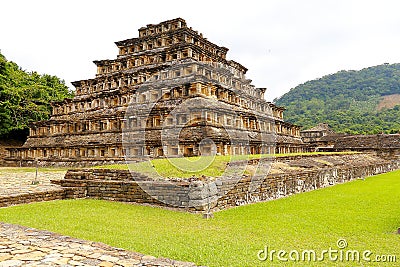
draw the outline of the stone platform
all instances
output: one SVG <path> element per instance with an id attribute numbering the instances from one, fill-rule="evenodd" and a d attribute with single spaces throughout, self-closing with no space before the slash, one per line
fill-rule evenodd
<path id="1" fill-rule="evenodd" d="M 172 178 L 154 179 L 141 173 L 117 169 L 72 169 L 67 172 L 64 179 L 54 182 L 64 187 L 66 198 L 85 198 L 104 199 L 116 201 L 155 205 L 172 208 L 177 208 L 187 211 L 199 212 L 216 211 L 247 204 L 275 199 L 347 182 L 352 180 L 366 177 L 395 170 L 400 168 L 400 162 L 396 160 L 387 160 L 371 154 L 331 154 L 329 155 L 317 155 L 280 157 L 271 163 L 271 158 L 257 159 L 232 162 L 236 167 L 249 170 L 257 168 L 258 164 L 272 165 L 268 173 L 262 173 L 252 177 L 248 174 L 236 175 L 227 175 L 220 179 L 212 179 L 213 177 Z"/>
<path id="2" fill-rule="evenodd" d="M 182 262 L 166 259 L 162 259 L 113 247 L 100 243 L 76 239 L 46 231 L 41 231 L 34 229 L 0 222 L 0 267 L 28 266 L 61 266 L 65 267 L 82 266 L 97 266 L 104 267 L 113 266 L 117 267 L 156 266 L 196 266 L 194 263 Z M 34 172 L 25 172 L 21 171 L 15 172 L 15 169 L 4 168 L 0 168 L 0 206 L 6 206 L 24 203 L 57 199 L 63 199 L 65 195 L 65 191 L 58 185 L 51 184 L 49 180 L 58 180 L 63 179 L 66 171 L 54 172 L 39 172 L 37 178 Z"/>
<path id="3" fill-rule="evenodd" d="M 64 190 L 59 186 L 50 183 L 50 180 L 62 180 L 66 172 L 67 171 L 38 172 L 37 177 L 35 172 L 29 171 L 15 171 L 15 168 L 2 167 L 0 170 L 0 207 L 18 204 L 41 201 L 45 201 L 59 199 L 63 199 L 65 194 Z"/>
<path id="4" fill-rule="evenodd" d="M 15 172 L 16 168 L 12 168 L 2 167 L 0 170 L 0 196 L 8 196 L 42 192 L 47 192 L 60 189 L 60 187 L 51 183 L 50 180 L 62 180 L 66 172 L 66 171 L 47 172 L 43 172 L 39 171 L 36 180 L 36 173 L 31 171 L 27 172 L 23 171 L 19 171 Z"/>

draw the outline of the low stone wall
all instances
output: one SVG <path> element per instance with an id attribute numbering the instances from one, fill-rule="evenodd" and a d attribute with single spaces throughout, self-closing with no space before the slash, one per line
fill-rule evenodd
<path id="1" fill-rule="evenodd" d="M 58 190 L 54 190 L 46 192 L 38 192 L 32 193 L 22 194 L 7 196 L 0 196 L 0 207 L 4 207 L 14 205 L 20 204 L 24 204 L 34 202 L 44 201 L 57 200 L 65 199 L 66 197 L 65 191 L 64 189 L 60 189 Z"/>
<path id="2" fill-rule="evenodd" d="M 66 191 L 66 198 L 81 198 L 85 197 L 111 200 L 127 202 L 145 203 L 166 206 L 173 206 L 181 208 L 188 208 L 189 204 L 188 191 L 190 182 L 184 181 L 180 182 L 172 181 L 155 181 L 142 174 L 131 172 L 127 170 L 93 169 L 72 169 L 67 172 L 63 180 L 54 181 L 54 183 L 61 185 Z"/>
<path id="3" fill-rule="evenodd" d="M 82 198 L 86 197 L 100 199 L 104 199 L 127 202 L 145 203 L 178 208 L 195 211 L 219 210 L 251 203 L 275 199 L 302 192 L 309 191 L 381 173 L 392 171 L 400 167 L 398 162 L 390 161 L 383 163 L 352 166 L 340 166 L 328 167 L 317 170 L 306 170 L 281 174 L 271 174 L 261 177 L 252 177 L 244 176 L 240 179 L 233 178 L 208 182 L 199 180 L 186 180 L 182 179 L 164 180 L 152 180 L 140 173 L 132 173 L 127 170 L 89 169 L 73 169 L 68 171 L 64 179 L 55 182 L 65 188 L 65 198 Z"/>
<path id="4" fill-rule="evenodd" d="M 354 167 L 340 167 L 326 168 L 319 170 L 314 170 L 282 174 L 269 175 L 252 191 L 248 189 L 252 181 L 250 178 L 243 179 L 236 183 L 233 188 L 229 189 L 229 185 L 225 182 L 218 186 L 218 191 L 222 193 L 215 206 L 215 209 L 224 209 L 230 207 L 238 206 L 263 201 L 277 199 L 298 193 L 305 192 L 346 182 L 356 179 L 370 176 L 395 170 L 400 167 L 398 163 L 394 162 L 376 165 L 362 165 Z"/>

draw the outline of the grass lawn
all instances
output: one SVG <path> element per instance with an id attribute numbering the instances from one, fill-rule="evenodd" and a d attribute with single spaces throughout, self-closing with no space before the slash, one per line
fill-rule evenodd
<path id="1" fill-rule="evenodd" d="M 136 171 L 150 175 L 156 173 L 163 177 L 173 177 L 188 178 L 194 175 L 197 176 L 203 175 L 217 177 L 222 175 L 226 169 L 228 163 L 236 161 L 247 160 L 262 158 L 269 158 L 291 156 L 327 155 L 338 154 L 355 154 L 358 152 L 312 152 L 308 153 L 273 154 L 238 155 L 230 156 L 232 155 L 216 156 L 201 156 L 178 158 L 154 159 L 150 161 L 146 161 L 137 163 L 125 164 L 118 164 L 99 166 L 94 167 L 97 168 L 122 169 Z M 241 172 L 246 171 L 243 169 L 237 171 Z M 246 170 L 247 173 L 250 170 Z"/>
<path id="2" fill-rule="evenodd" d="M 210 266 L 271 266 L 270 261 L 258 261 L 257 252 L 267 246 L 271 249 L 288 251 L 311 249 L 320 254 L 322 250 L 337 249 L 336 241 L 343 237 L 349 245 L 345 250 L 372 251 L 371 260 L 378 254 L 397 255 L 397 263 L 388 263 L 387 266 L 398 266 L 400 259 L 400 235 L 395 234 L 400 224 L 400 170 L 390 173 L 376 176 L 306 193 L 296 195 L 282 199 L 235 208 L 215 213 L 213 219 L 205 220 L 198 214 L 191 214 L 157 208 L 97 200 L 70 200 L 36 203 L 0 209 L 0 221 L 44 229 L 80 238 L 102 242 L 115 246 L 148 254 L 182 260 Z M 324 261 L 317 266 L 333 266 L 338 263 L 330 262 L 327 255 Z M 357 263 L 344 261 L 338 266 L 359 266 L 365 262 Z M 272 265 L 287 266 L 293 263 L 279 263 L 275 256 Z M 318 263 L 300 262 L 296 266 L 312 266 Z M 382 266 L 382 263 L 374 263 L 370 266 Z"/>

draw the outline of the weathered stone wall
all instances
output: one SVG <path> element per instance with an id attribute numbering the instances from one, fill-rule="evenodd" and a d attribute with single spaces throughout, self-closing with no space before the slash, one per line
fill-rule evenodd
<path id="1" fill-rule="evenodd" d="M 389 156 L 394 157 L 400 155 L 400 134 L 378 134 L 376 135 L 359 135 L 347 136 L 341 137 L 335 140 L 333 149 L 336 151 L 374 151 L 380 154 Z"/>
<path id="2" fill-rule="evenodd" d="M 265 177 L 257 177 L 257 186 L 252 189 L 252 179 L 245 176 L 238 181 L 234 178 L 209 182 L 204 182 L 200 180 L 190 181 L 177 179 L 171 180 L 162 180 L 154 181 L 139 173 L 132 173 L 127 170 L 87 169 L 75 169 L 67 172 L 65 179 L 57 182 L 65 188 L 67 198 L 81 198 L 86 197 L 127 202 L 145 203 L 180 208 L 195 211 L 218 210 L 250 203 L 275 199 L 328 186 L 398 169 L 400 165 L 398 161 L 388 161 L 384 162 L 361 164 L 354 166 L 338 166 L 328 167 L 316 170 L 308 170 L 279 174 L 270 174 Z"/>
<path id="3" fill-rule="evenodd" d="M 88 197 L 92 198 L 113 200 L 125 202 L 147 203 L 165 206 L 164 201 L 166 201 L 173 206 L 181 208 L 188 208 L 189 200 L 188 196 L 189 182 L 163 181 L 155 181 L 148 178 L 144 175 L 137 173 L 132 173 L 127 170 L 93 169 L 72 169 L 67 172 L 65 179 L 53 182 L 62 185 L 66 190 L 66 198 L 79 198 Z"/>
<path id="4" fill-rule="evenodd" d="M 13 205 L 44 201 L 57 200 L 65 199 L 66 197 L 66 190 L 62 189 L 58 190 L 54 190 L 46 192 L 38 192 L 32 193 L 22 194 L 7 196 L 1 196 L 0 199 L 0 207 L 4 207 Z"/>
<path id="5" fill-rule="evenodd" d="M 375 135 L 359 135 L 345 136 L 337 140 L 335 144 L 335 149 L 359 150 L 366 149 L 374 150 L 385 149 L 400 149 L 400 134 L 379 134 Z"/>
<path id="6" fill-rule="evenodd" d="M 252 179 L 246 178 L 241 180 L 231 189 L 225 189 L 230 186 L 226 183 L 218 184 L 218 191 L 225 194 L 218 199 L 215 209 L 222 209 L 262 201 L 276 199 L 298 193 L 305 192 L 338 184 L 350 181 L 358 178 L 362 178 L 370 176 L 395 170 L 400 167 L 398 163 L 393 162 L 375 165 L 361 165 L 353 167 L 347 166 L 328 168 L 317 170 L 304 171 L 291 173 L 269 175 L 262 182 L 258 188 L 251 193 L 248 189 Z"/>
<path id="7" fill-rule="evenodd" d="M 40 167 L 63 167 L 72 168 L 79 167 L 96 166 L 118 164 L 125 164 L 126 160 L 122 157 L 120 158 L 112 158 L 104 160 L 97 158 L 89 159 L 91 158 L 83 158 L 79 160 L 73 159 L 52 158 L 50 159 L 40 159 L 36 161 L 35 159 L 10 160 L 6 157 L 4 161 L 4 166 L 13 167 L 34 167 L 37 165 Z M 135 161 L 133 159 L 129 161 Z"/>
<path id="8" fill-rule="evenodd" d="M 9 166 L 15 166 L 18 164 L 14 162 L 10 164 L 11 163 L 7 162 L 4 160 L 9 154 L 6 148 L 15 148 L 20 147 L 23 145 L 23 141 L 13 140 L 0 140 L 0 166 L 4 166 L 2 167 Z"/>

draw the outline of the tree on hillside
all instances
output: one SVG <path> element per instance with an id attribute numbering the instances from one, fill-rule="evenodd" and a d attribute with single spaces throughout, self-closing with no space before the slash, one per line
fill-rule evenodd
<path id="1" fill-rule="evenodd" d="M 399 130 L 399 110 L 395 108 L 390 109 L 378 110 L 377 107 L 383 96 L 396 94 L 400 94 L 400 64 L 384 64 L 382 65 L 366 68 L 359 71 L 341 71 L 315 80 L 309 81 L 294 88 L 278 99 L 274 100 L 277 105 L 286 107 L 285 117 L 290 122 L 303 126 L 305 129 L 310 128 L 321 122 L 329 123 L 335 131 L 355 134 L 376 133 L 382 132 L 391 133 Z"/>

